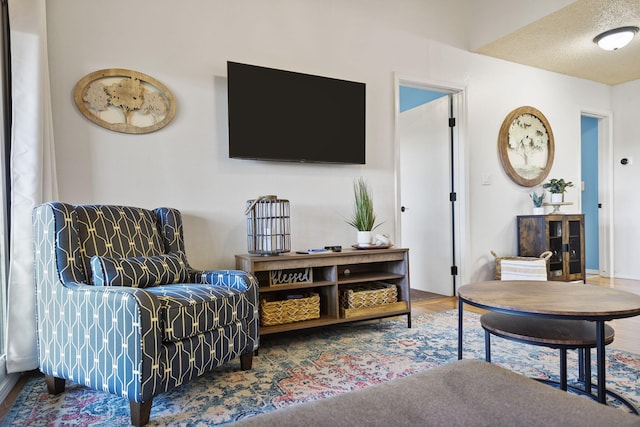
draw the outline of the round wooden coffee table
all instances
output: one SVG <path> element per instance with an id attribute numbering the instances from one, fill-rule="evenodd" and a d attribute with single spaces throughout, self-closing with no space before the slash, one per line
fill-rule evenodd
<path id="1" fill-rule="evenodd" d="M 631 317 L 640 315 L 640 296 L 615 289 L 579 283 L 533 281 L 485 281 L 466 285 L 459 288 L 458 293 L 459 302 L 458 337 L 458 359 L 462 359 L 463 347 L 463 322 L 464 304 L 496 312 L 540 318 L 582 320 L 594 321 L 596 325 L 596 336 L 597 400 L 606 405 L 605 338 L 605 321 Z"/>

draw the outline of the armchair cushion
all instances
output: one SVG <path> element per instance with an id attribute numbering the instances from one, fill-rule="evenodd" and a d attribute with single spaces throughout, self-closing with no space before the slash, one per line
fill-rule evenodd
<path id="1" fill-rule="evenodd" d="M 141 288 L 184 282 L 188 280 L 189 275 L 183 252 L 176 252 L 168 254 L 142 257 L 116 258 L 105 256 L 92 256 L 90 262 L 95 286 L 121 286 Z"/>
<path id="2" fill-rule="evenodd" d="M 247 318 L 253 313 L 248 300 L 244 291 L 230 287 L 204 284 L 182 284 L 178 286 L 173 285 L 153 287 L 147 290 L 158 298 L 161 309 L 159 313 L 159 319 L 163 342 L 174 342 L 233 324 L 246 323 Z"/>

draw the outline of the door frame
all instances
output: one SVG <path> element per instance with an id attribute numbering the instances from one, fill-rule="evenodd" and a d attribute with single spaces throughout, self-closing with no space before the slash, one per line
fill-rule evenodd
<path id="1" fill-rule="evenodd" d="M 584 107 L 580 109 L 578 120 L 579 134 L 581 138 L 581 121 L 580 117 L 585 116 L 598 119 L 598 201 L 604 206 L 598 210 L 599 254 L 599 274 L 603 277 L 614 277 L 614 234 L 612 228 L 614 215 L 613 192 L 613 140 L 612 111 L 600 110 Z M 582 205 L 579 209 L 582 213 Z"/>
<path id="2" fill-rule="evenodd" d="M 470 247 L 467 243 L 467 232 L 470 218 L 467 201 L 466 193 L 468 186 L 467 170 L 466 117 L 467 106 L 466 99 L 466 86 L 456 83 L 437 81 L 430 79 L 405 75 L 395 72 L 394 77 L 394 112 L 395 200 L 394 220 L 395 226 L 395 235 L 398 240 L 398 244 L 402 246 L 402 219 L 401 210 L 402 200 L 401 177 L 399 125 L 400 103 L 400 86 L 406 86 L 433 91 L 443 92 L 451 95 L 453 104 L 453 115 L 456 120 L 456 125 L 453 129 L 453 134 L 455 149 L 452 157 L 454 176 L 454 186 L 457 197 L 454 207 L 455 223 L 454 222 L 455 232 L 453 243 L 455 247 L 455 264 L 458 269 L 456 288 L 470 281 L 470 271 L 466 267 L 466 260 L 470 258 Z M 452 295 L 456 295 L 458 289 L 453 289 Z"/>

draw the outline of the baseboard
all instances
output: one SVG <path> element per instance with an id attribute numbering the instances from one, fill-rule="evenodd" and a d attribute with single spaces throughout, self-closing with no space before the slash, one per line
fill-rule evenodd
<path id="1" fill-rule="evenodd" d="M 0 402 L 4 402 L 7 397 L 12 390 L 15 385 L 18 381 L 21 375 L 17 373 L 7 374 L 0 382 Z"/>

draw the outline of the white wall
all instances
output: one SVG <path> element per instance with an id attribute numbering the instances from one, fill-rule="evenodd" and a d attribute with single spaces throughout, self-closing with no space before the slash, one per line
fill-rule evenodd
<path id="1" fill-rule="evenodd" d="M 610 87 L 469 53 L 453 46 L 465 45 L 466 35 L 463 2 L 401 0 L 395 2 L 351 0 L 247 0 L 240 2 L 197 0 L 182 2 L 155 0 L 92 2 L 80 0 L 59 0 L 48 3 L 49 48 L 60 199 L 73 203 L 103 202 L 129 204 L 151 208 L 162 205 L 177 207 L 184 213 L 188 259 L 197 267 L 233 267 L 233 254 L 246 252 L 244 202 L 260 194 L 275 194 L 292 202 L 292 249 L 354 243 L 355 233 L 343 220 L 351 213 L 353 178 L 365 175 L 373 189 L 377 215 L 386 222 L 380 231 L 393 233 L 395 216 L 394 103 L 394 73 L 466 87 L 466 137 L 463 141 L 468 182 L 463 196 L 469 209 L 462 282 L 491 277 L 492 249 L 501 254 L 516 254 L 515 215 L 530 212 L 529 190 L 512 183 L 501 169 L 497 151 L 497 134 L 503 119 L 513 108 L 532 104 L 547 116 L 556 138 L 556 159 L 550 175 L 580 182 L 579 130 L 580 107 L 610 111 Z M 365 82 L 367 86 L 367 165 L 354 166 L 274 163 L 227 159 L 225 61 L 229 60 Z M 165 84 L 175 94 L 178 110 L 174 122 L 158 132 L 145 135 L 123 135 L 95 126 L 78 112 L 72 101 L 73 86 L 85 75 L 102 68 L 128 68 L 148 74 Z M 491 186 L 480 185 L 482 174 L 491 175 Z M 577 189 L 567 197 L 579 201 Z"/>
<path id="2" fill-rule="evenodd" d="M 618 85 L 613 88 L 613 105 L 615 113 L 613 120 L 613 130 L 615 137 L 615 141 L 613 157 L 614 195 L 614 237 L 615 258 L 614 273 L 615 277 L 635 279 L 640 279 L 640 262 L 638 262 L 640 254 L 640 185 L 640 133 L 638 129 L 638 114 L 640 110 L 640 79 L 629 83 Z M 631 164 L 623 165 L 619 162 L 623 158 L 633 159 Z"/>
<path id="3" fill-rule="evenodd" d="M 497 152 L 497 134 L 505 116 L 516 107 L 528 104 L 539 109 L 547 118 L 553 131 L 555 142 L 555 159 L 548 178 L 562 177 L 569 181 L 580 182 L 580 106 L 587 106 L 610 110 L 609 101 L 610 88 L 603 85 L 507 63 L 497 60 L 493 61 L 474 56 L 473 72 L 475 77 L 469 85 L 469 148 L 471 153 L 469 167 L 469 191 L 471 223 L 471 246 L 473 266 L 472 280 L 485 279 L 491 270 L 480 267 L 489 265 L 484 262 L 493 258 L 487 252 L 492 248 L 500 255 L 517 253 L 515 215 L 531 214 L 532 205 L 529 195 L 534 189 L 538 191 L 542 188 L 526 188 L 513 183 L 503 171 Z M 580 213 L 580 187 L 573 187 L 565 197 L 575 205 L 563 207 L 563 213 Z M 489 175 L 492 184 L 487 186 L 480 183 L 483 175 Z"/>

